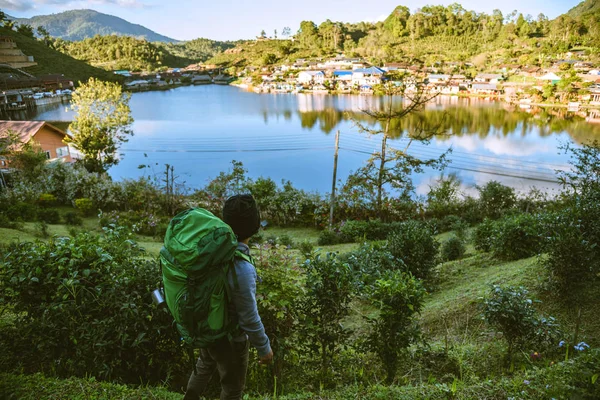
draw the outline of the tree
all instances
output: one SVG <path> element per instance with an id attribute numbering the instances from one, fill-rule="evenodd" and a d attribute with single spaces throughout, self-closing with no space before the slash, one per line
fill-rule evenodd
<path id="1" fill-rule="evenodd" d="M 397 6 L 384 22 L 384 28 L 390 32 L 396 37 L 405 36 L 408 34 L 407 26 L 408 20 L 410 16 L 410 11 L 408 7 L 404 6 Z"/>
<path id="2" fill-rule="evenodd" d="M 302 46 L 307 47 L 319 47 L 319 36 L 317 27 L 315 23 L 311 21 L 302 21 L 300 25 L 300 29 L 298 33 L 298 38 Z"/>
<path id="3" fill-rule="evenodd" d="M 262 38 L 266 38 L 266 33 L 264 29 L 261 31 L 260 37 Z"/>
<path id="4" fill-rule="evenodd" d="M 131 125 L 133 121 L 129 105 L 130 95 L 123 93 L 121 88 L 117 83 L 103 82 L 92 78 L 86 83 L 81 85 L 73 95 L 72 108 L 77 114 L 70 128 L 73 136 L 69 141 L 84 155 L 83 162 L 87 170 L 91 172 L 104 173 L 112 166 L 118 164 L 119 160 L 117 151 L 122 142 L 128 142 L 128 137 L 132 135 Z"/>
<path id="5" fill-rule="evenodd" d="M 17 32 L 25 36 L 32 38 L 34 38 L 34 32 L 32 26 L 31 26 L 27 24 L 21 24 L 17 26 Z"/>
<path id="6" fill-rule="evenodd" d="M 274 38 L 277 39 L 277 29 L 275 29 L 274 32 Z"/>
<path id="7" fill-rule="evenodd" d="M 291 36 L 291 31 L 290 27 L 284 27 L 282 31 L 282 36 L 287 38 Z"/>
<path id="8" fill-rule="evenodd" d="M 419 115 L 426 103 L 437 97 L 438 93 L 429 94 L 426 90 L 423 80 L 418 76 L 411 76 L 407 74 L 399 74 L 394 81 L 388 81 L 377 88 L 385 95 L 383 105 L 379 110 L 366 109 L 361 112 L 378 123 L 374 127 L 356 119 L 354 121 L 359 130 L 370 135 L 382 135 L 381 152 L 374 152 L 367 164 L 348 178 L 350 185 L 354 186 L 359 190 L 366 190 L 372 198 L 380 218 L 384 218 L 384 205 L 383 198 L 388 187 L 400 192 L 402 196 L 407 197 L 412 189 L 412 181 L 410 175 L 414 172 L 422 172 L 424 167 L 440 168 L 445 165 L 445 153 L 436 159 L 422 160 L 409 154 L 408 150 L 413 142 L 427 143 L 430 139 L 439 134 L 443 121 L 438 125 L 432 126 L 423 115 Z M 393 136 L 398 139 L 405 137 L 409 141 L 404 149 L 390 149 L 387 145 L 387 139 Z M 410 126 L 406 121 L 410 115 L 412 120 Z M 402 101 L 394 101 L 395 98 L 402 98 Z"/>

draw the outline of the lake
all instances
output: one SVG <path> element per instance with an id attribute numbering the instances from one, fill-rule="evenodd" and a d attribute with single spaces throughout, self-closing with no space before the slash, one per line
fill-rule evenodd
<path id="1" fill-rule="evenodd" d="M 109 172 L 117 180 L 162 173 L 167 162 L 175 167 L 175 174 L 190 188 L 200 188 L 221 171 L 229 170 L 232 160 L 242 161 L 250 177 L 270 177 L 276 181 L 288 180 L 301 189 L 324 193 L 331 190 L 335 132 L 340 131 L 338 178 L 344 180 L 350 173 L 363 165 L 373 150 L 380 148 L 381 137 L 359 132 L 355 121 L 375 126 L 360 110 L 381 108 L 385 102 L 383 98 L 360 95 L 256 94 L 235 87 L 209 85 L 183 87 L 167 91 L 135 93 L 131 99 L 135 135 L 121 147 L 122 160 Z M 474 187 L 494 179 L 523 192 L 535 187 L 552 192 L 558 188 L 555 171 L 568 168 L 568 156 L 558 151 L 559 144 L 573 141 L 578 144 L 600 137 L 600 128 L 565 110 L 539 110 L 513 111 L 507 104 L 479 99 L 462 99 L 454 97 L 439 97 L 427 107 L 421 118 L 408 119 L 394 131 L 394 137 L 413 129 L 422 121 L 442 128 L 447 134 L 432 139 L 429 145 L 417 143 L 409 147 L 409 154 L 422 159 L 434 158 L 452 147 L 451 162 L 443 173 L 455 173 L 461 178 L 465 193 L 475 193 Z M 74 114 L 63 105 L 57 105 L 24 117 L 39 120 L 71 120 Z M 428 170 L 414 178 L 417 195 L 424 195 L 440 175 L 439 171 Z M 408 142 L 404 139 L 393 138 L 387 142 L 393 148 L 404 148 Z"/>

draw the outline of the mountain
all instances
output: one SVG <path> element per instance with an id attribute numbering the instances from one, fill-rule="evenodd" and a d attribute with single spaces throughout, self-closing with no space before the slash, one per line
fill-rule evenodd
<path id="1" fill-rule="evenodd" d="M 28 24 L 36 28 L 42 25 L 53 36 L 72 41 L 77 41 L 92 37 L 96 35 L 109 35 L 114 34 L 124 36 L 131 36 L 145 39 L 151 42 L 177 42 L 177 40 L 161 35 L 141 25 L 131 23 L 118 17 L 98 12 L 93 10 L 86 9 L 84 10 L 71 10 L 56 14 L 35 16 L 31 18 L 16 18 L 15 22 Z"/>
<path id="2" fill-rule="evenodd" d="M 23 53 L 29 56 L 33 56 L 38 65 L 31 67 L 23 68 L 24 71 L 37 76 L 49 74 L 63 74 L 67 77 L 71 78 L 75 82 L 82 81 L 86 81 L 91 77 L 95 77 L 104 80 L 119 80 L 119 78 L 112 73 L 92 66 L 83 61 L 78 60 L 48 47 L 42 42 L 8 29 L 4 27 L 0 27 L 0 36 L 7 36 L 12 38 Z"/>
<path id="3" fill-rule="evenodd" d="M 594 13 L 592 12 L 600 11 L 600 0 L 585 0 L 580 3 L 568 11 L 566 14 L 574 18 L 581 16 L 585 14 Z"/>

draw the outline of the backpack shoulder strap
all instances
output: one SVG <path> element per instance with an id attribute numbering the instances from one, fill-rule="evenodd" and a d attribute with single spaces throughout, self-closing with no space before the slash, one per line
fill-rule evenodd
<path id="1" fill-rule="evenodd" d="M 253 258 L 251 255 L 243 253 L 243 252 L 237 249 L 236 248 L 235 254 L 235 258 L 241 259 L 253 265 L 255 265 L 255 263 Z"/>

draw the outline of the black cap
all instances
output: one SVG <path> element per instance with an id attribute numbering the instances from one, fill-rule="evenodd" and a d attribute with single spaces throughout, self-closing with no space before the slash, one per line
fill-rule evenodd
<path id="1" fill-rule="evenodd" d="M 241 195 L 234 195 L 227 199 L 223 208 L 223 221 L 228 224 L 236 235 L 239 241 L 242 241 L 252 236 L 258 232 L 260 227 L 260 214 L 253 196 L 249 194 L 243 194 Z"/>

